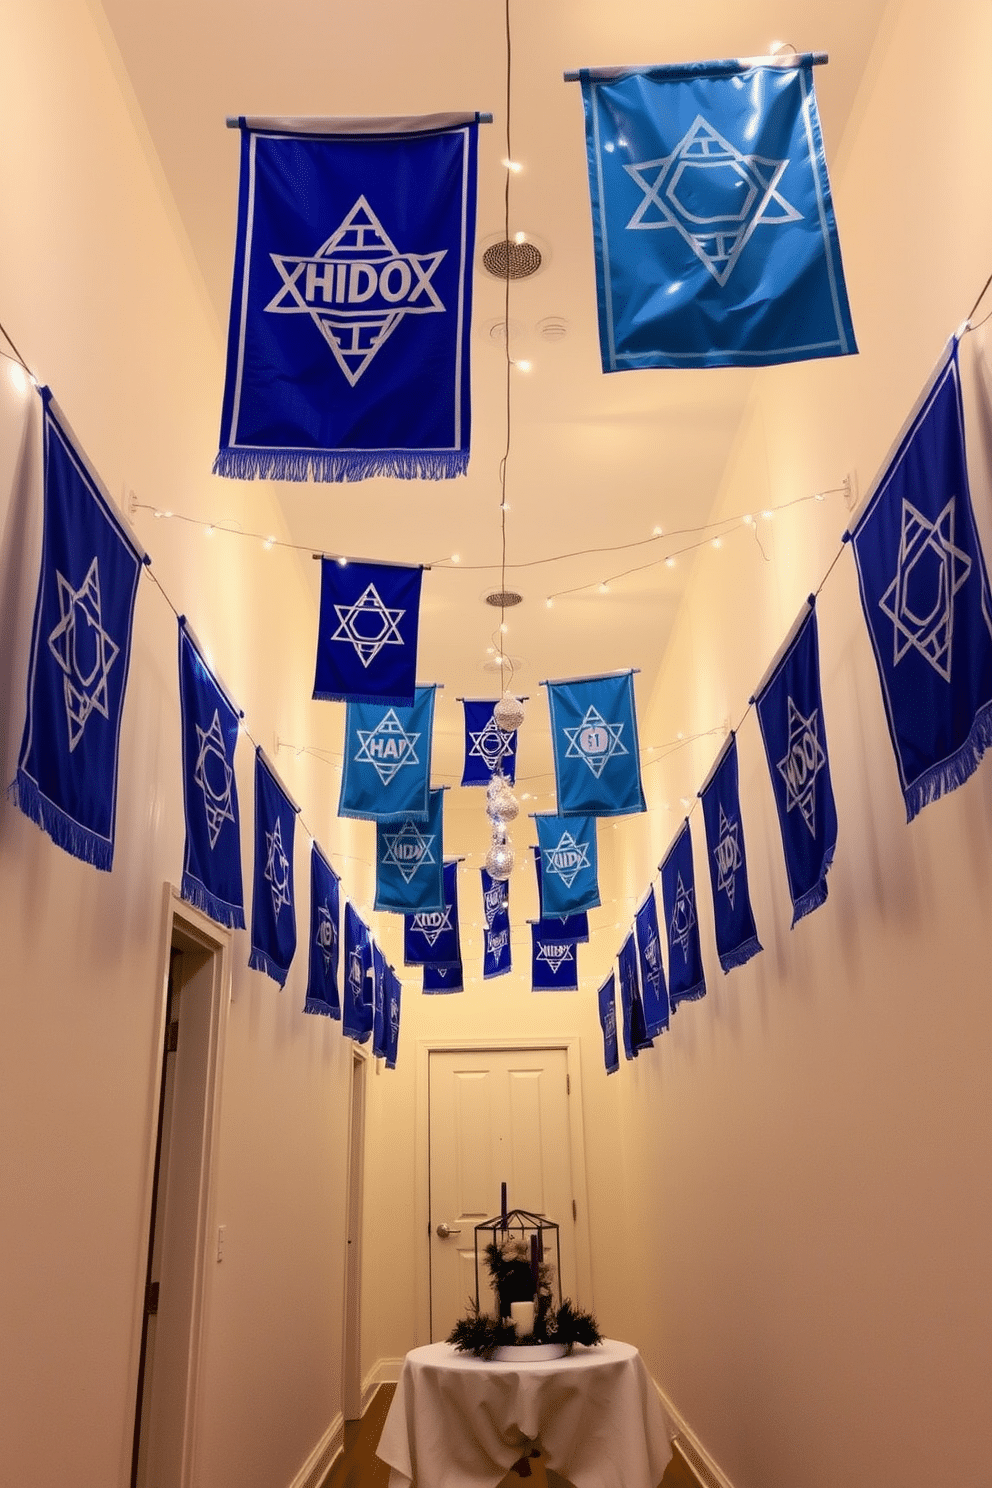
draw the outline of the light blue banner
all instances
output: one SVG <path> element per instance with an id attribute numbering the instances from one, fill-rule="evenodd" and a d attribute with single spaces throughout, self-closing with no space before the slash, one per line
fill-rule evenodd
<path id="1" fill-rule="evenodd" d="M 632 671 L 598 677 L 547 682 L 555 767 L 558 812 L 559 816 L 612 816 L 642 812 L 646 809 L 641 781 Z"/>
<path id="2" fill-rule="evenodd" d="M 435 687 L 417 687 L 414 705 L 410 708 L 358 703 L 347 704 L 342 778 L 338 816 L 381 821 L 404 819 L 426 821 L 429 812 L 430 774 Z"/>

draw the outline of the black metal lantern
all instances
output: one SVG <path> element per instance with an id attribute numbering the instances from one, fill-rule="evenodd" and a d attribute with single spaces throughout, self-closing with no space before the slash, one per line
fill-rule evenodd
<path id="1" fill-rule="evenodd" d="M 475 1245 L 476 1307 L 481 1310 L 480 1264 L 491 1273 L 497 1318 L 510 1318 L 510 1305 L 516 1301 L 540 1300 L 540 1293 L 544 1290 L 547 1300 L 541 1314 L 553 1300 L 553 1292 L 557 1293 L 557 1307 L 561 1307 L 560 1256 L 560 1238 L 559 1225 L 545 1216 L 522 1209 L 511 1209 L 475 1225 Z M 486 1253 L 493 1245 L 501 1252 L 497 1272 L 489 1266 Z"/>

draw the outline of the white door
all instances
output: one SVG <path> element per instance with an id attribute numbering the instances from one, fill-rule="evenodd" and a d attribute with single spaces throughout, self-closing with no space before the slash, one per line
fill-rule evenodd
<path id="1" fill-rule="evenodd" d="M 562 1296 L 576 1296 L 576 1268 L 566 1049 L 430 1052 L 430 1197 L 431 1339 L 443 1341 L 476 1294 L 474 1225 L 500 1213 L 501 1183 L 506 1181 L 508 1208 L 526 1209 L 555 1221 L 560 1227 Z M 487 1274 L 480 1265 L 479 1298 L 483 1311 L 495 1309 Z"/>

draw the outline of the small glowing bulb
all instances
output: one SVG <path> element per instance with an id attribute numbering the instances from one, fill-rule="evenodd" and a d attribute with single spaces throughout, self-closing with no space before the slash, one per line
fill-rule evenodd
<path id="1" fill-rule="evenodd" d="M 659 525 L 655 525 L 652 531 L 652 535 L 656 537 L 663 535 L 663 528 Z"/>
<path id="2" fill-rule="evenodd" d="M 14 388 L 19 395 L 26 391 L 28 380 L 24 370 L 18 362 L 10 361 L 8 368 L 8 372 L 9 378 Z"/>
<path id="3" fill-rule="evenodd" d="M 821 502 L 825 499 L 825 493 L 821 492 L 816 492 L 814 498 L 816 501 Z"/>
<path id="4" fill-rule="evenodd" d="M 683 808 L 688 808 L 690 804 L 690 798 L 681 795 L 680 799 L 680 803 Z"/>
<path id="5" fill-rule="evenodd" d="M 529 372 L 532 368 L 532 363 L 528 360 L 518 360 L 514 362 L 514 366 L 521 372 Z"/>
<path id="6" fill-rule="evenodd" d="M 491 655 L 495 655 L 495 647 L 490 645 L 487 649 L 487 654 Z"/>
<path id="7" fill-rule="evenodd" d="M 677 739 L 681 741 L 684 737 L 684 732 L 680 730 L 677 734 Z"/>
<path id="8" fill-rule="evenodd" d="M 761 514 L 762 518 L 767 521 L 772 519 L 774 513 L 770 510 L 764 510 Z"/>
<path id="9" fill-rule="evenodd" d="M 507 512 L 511 510 L 510 504 L 505 501 L 500 504 L 500 511 Z"/>
<path id="10" fill-rule="evenodd" d="M 607 594 L 609 591 L 608 585 L 605 581 L 599 585 L 598 592 L 601 594 Z"/>
<path id="11" fill-rule="evenodd" d="M 274 536 L 268 536 L 263 542 L 263 546 L 264 550 L 269 551 L 271 550 L 276 540 Z"/>
<path id="12" fill-rule="evenodd" d="M 173 514 L 172 510 L 163 510 L 161 514 L 164 518 L 172 518 Z"/>
<path id="13" fill-rule="evenodd" d="M 505 158 L 500 162 L 508 170 L 512 173 L 519 173 L 522 169 L 521 163 Z"/>
<path id="14" fill-rule="evenodd" d="M 549 597 L 546 600 L 546 608 L 551 609 L 553 606 L 553 599 Z"/>
<path id="15" fill-rule="evenodd" d="M 339 567 L 343 567 L 347 566 L 348 562 L 347 558 L 343 556 L 339 556 L 336 561 Z"/>
<path id="16" fill-rule="evenodd" d="M 674 568 L 676 564 L 676 560 L 674 556 L 669 556 L 665 561 L 667 567 Z"/>
<path id="17" fill-rule="evenodd" d="M 450 561 L 454 564 L 459 564 L 461 560 L 460 554 L 455 553 L 451 555 Z"/>
<path id="18" fill-rule="evenodd" d="M 754 524 L 754 520 L 753 515 L 747 514 L 743 516 L 742 521 L 745 526 L 751 526 Z"/>
<path id="19" fill-rule="evenodd" d="M 213 535 L 214 531 L 214 527 L 211 525 L 207 525 L 205 528 L 205 535 L 209 537 Z"/>
<path id="20" fill-rule="evenodd" d="M 518 244 L 523 244 L 526 240 L 526 234 L 519 230 L 514 236 L 514 241 Z"/>
<path id="21" fill-rule="evenodd" d="M 722 545 L 721 540 L 718 536 L 712 540 L 712 547 L 715 549 L 719 549 Z"/>
<path id="22" fill-rule="evenodd" d="M 502 634 L 507 634 L 509 628 L 507 622 L 502 622 L 499 627 Z"/>

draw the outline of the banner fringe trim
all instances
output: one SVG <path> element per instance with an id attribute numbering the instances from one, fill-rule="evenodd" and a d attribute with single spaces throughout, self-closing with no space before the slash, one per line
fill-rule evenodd
<path id="1" fill-rule="evenodd" d="M 267 975 L 278 984 L 280 988 L 284 987 L 288 974 L 288 968 L 282 968 L 265 952 L 258 948 L 253 948 L 248 963 L 250 968 L 262 972 Z"/>
<path id="2" fill-rule="evenodd" d="M 673 1013 L 682 1002 L 700 1000 L 706 993 L 705 981 L 700 981 L 691 988 L 676 995 L 670 992 L 670 1001 L 671 1009 Z"/>
<path id="3" fill-rule="evenodd" d="M 951 756 L 931 767 L 904 792 L 907 812 L 907 823 L 912 821 L 923 808 L 963 785 L 976 770 L 986 750 L 992 747 L 992 701 L 982 706 L 976 715 L 966 740 Z"/>
<path id="4" fill-rule="evenodd" d="M 794 901 L 794 911 L 791 929 L 795 927 L 797 923 L 822 905 L 828 897 L 828 888 L 825 880 L 827 868 L 824 868 L 823 873 L 818 881 L 811 889 Z"/>
<path id="5" fill-rule="evenodd" d="M 404 696 L 366 693 L 348 693 L 319 690 L 315 688 L 312 694 L 313 700 L 323 701 L 378 705 L 394 707 L 413 707 L 415 700 L 415 693 Z"/>
<path id="6" fill-rule="evenodd" d="M 270 479 L 298 482 L 352 482 L 383 477 L 436 480 L 451 479 L 467 474 L 469 455 L 467 451 L 408 451 L 404 450 L 346 451 L 299 451 L 236 449 L 228 447 L 219 451 L 212 467 L 213 475 L 240 480 Z"/>
<path id="7" fill-rule="evenodd" d="M 303 1009 L 303 1013 L 329 1017 L 340 1022 L 341 1016 L 340 1009 L 336 1010 L 328 1003 L 320 999 L 307 997 Z"/>
<path id="8" fill-rule="evenodd" d="M 756 936 L 744 941 L 737 947 L 719 956 L 720 964 L 724 972 L 727 973 L 744 965 L 763 949 Z"/>
<path id="9" fill-rule="evenodd" d="M 185 872 L 181 881 L 180 898 L 218 923 L 229 928 L 246 929 L 243 909 L 219 898 L 211 893 L 201 882 Z"/>
<path id="10" fill-rule="evenodd" d="M 48 834 L 56 845 L 70 855 L 104 872 L 111 872 L 113 864 L 114 843 L 86 828 L 44 796 L 35 783 L 22 770 L 18 770 L 16 777 L 7 790 L 7 796 L 27 817 Z"/>

